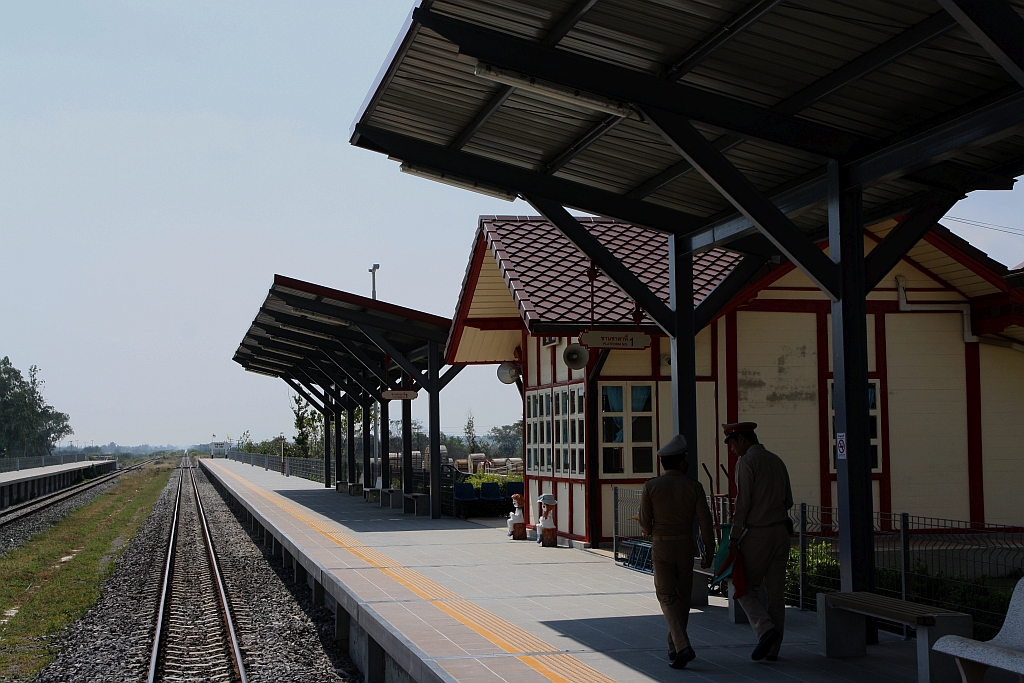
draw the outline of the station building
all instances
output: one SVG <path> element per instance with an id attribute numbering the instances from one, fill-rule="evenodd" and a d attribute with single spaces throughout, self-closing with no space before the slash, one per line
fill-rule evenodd
<path id="1" fill-rule="evenodd" d="M 660 473 L 656 450 L 672 437 L 669 340 L 641 310 L 544 218 L 484 215 L 480 220 L 445 354 L 451 365 L 515 363 L 522 369 L 525 481 L 533 513 L 538 495 L 552 492 L 558 500 L 557 525 L 561 537 L 589 542 L 598 527 L 602 543 L 611 540 L 613 529 L 613 487 L 640 488 L 645 480 Z M 877 511 L 1024 526 L 1024 511 L 1018 499 L 1024 461 L 1016 442 L 1024 413 L 1024 272 L 1000 264 L 937 224 L 867 297 L 874 504 Z M 729 494 L 734 466 L 717 425 L 724 422 L 757 421 L 760 440 L 787 461 L 796 501 L 825 506 L 836 506 L 835 436 L 831 424 L 831 332 L 829 299 L 791 263 L 767 264 L 696 336 L 699 477 L 708 493 Z M 597 239 L 667 303 L 669 280 L 665 234 L 606 219 L 579 219 Z M 586 368 L 571 369 L 562 354 L 585 330 L 648 334 L 652 342 L 646 349 L 590 349 Z M 720 248 L 694 256 L 694 306 L 698 305 L 733 268 L 741 256 Z M 897 224 L 890 219 L 864 229 L 866 254 Z"/>

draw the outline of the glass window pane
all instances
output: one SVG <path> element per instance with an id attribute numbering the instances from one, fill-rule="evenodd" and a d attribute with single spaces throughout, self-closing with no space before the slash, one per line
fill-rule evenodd
<path id="1" fill-rule="evenodd" d="M 532 403 L 533 403 L 533 417 L 538 417 L 538 395 L 534 395 Z"/>
<path id="2" fill-rule="evenodd" d="M 569 435 L 570 437 L 569 426 L 569 421 L 563 419 L 562 423 L 562 427 L 563 443 L 570 443 Z"/>
<path id="3" fill-rule="evenodd" d="M 584 428 L 584 420 L 579 418 L 578 423 L 578 442 L 582 444 L 585 442 L 584 433 L 585 435 Z"/>
<path id="4" fill-rule="evenodd" d="M 571 454 L 570 469 L 571 473 L 577 473 L 577 449 L 572 449 Z"/>
<path id="5" fill-rule="evenodd" d="M 577 411 L 576 394 L 576 390 L 574 389 L 570 391 L 569 398 L 570 410 L 570 414 L 575 414 Z"/>
<path id="6" fill-rule="evenodd" d="M 546 469 L 550 472 L 551 471 L 552 453 L 551 449 L 549 447 L 546 451 L 547 465 Z"/>
<path id="7" fill-rule="evenodd" d="M 634 473 L 653 473 L 653 448 L 648 446 L 643 447 L 634 447 L 632 450 L 632 468 Z"/>
<path id="8" fill-rule="evenodd" d="M 562 390 L 562 398 L 563 414 L 568 414 L 569 410 L 568 400 L 569 396 L 568 391 Z"/>
<path id="9" fill-rule="evenodd" d="M 869 410 L 876 410 L 877 408 L 876 386 L 874 383 L 870 383 L 868 388 L 869 406 Z"/>
<path id="10" fill-rule="evenodd" d="M 552 424 L 550 420 L 545 422 L 546 426 L 546 438 L 545 443 L 552 444 Z"/>
<path id="11" fill-rule="evenodd" d="M 604 417 L 602 422 L 603 426 L 603 441 L 607 443 L 622 443 L 624 439 L 623 430 L 623 418 L 619 417 Z"/>
<path id="12" fill-rule="evenodd" d="M 631 410 L 634 412 L 652 412 L 652 386 L 635 386 L 631 388 Z"/>
<path id="13" fill-rule="evenodd" d="M 653 442 L 653 418 L 649 416 L 632 417 L 632 433 L 631 437 L 634 442 Z"/>
<path id="14" fill-rule="evenodd" d="M 554 443 L 561 443 L 561 421 L 556 420 L 554 423 Z"/>
<path id="15" fill-rule="evenodd" d="M 553 407 L 554 411 L 554 415 L 560 415 L 560 401 L 558 400 L 558 396 L 556 393 Z"/>
<path id="16" fill-rule="evenodd" d="M 870 439 L 878 439 L 878 417 L 875 415 L 870 415 Z"/>
<path id="17" fill-rule="evenodd" d="M 581 474 L 585 472 L 585 464 L 584 460 L 585 456 L 585 449 L 579 449 L 578 451 L 579 467 L 579 471 Z"/>
<path id="18" fill-rule="evenodd" d="M 585 390 L 580 387 L 578 395 L 578 412 L 583 413 L 585 412 Z"/>
<path id="19" fill-rule="evenodd" d="M 619 386 L 606 386 L 602 388 L 602 411 L 615 413 L 622 412 L 623 408 L 623 387 Z"/>
<path id="20" fill-rule="evenodd" d="M 570 420 L 570 426 L 571 424 L 570 433 L 571 438 L 570 442 L 574 444 L 577 443 L 577 429 L 576 420 Z"/>
<path id="21" fill-rule="evenodd" d="M 602 450 L 603 471 L 607 474 L 618 473 L 623 473 L 622 458 L 623 447 L 604 447 Z"/>
<path id="22" fill-rule="evenodd" d="M 879 464 L 878 445 L 871 445 L 872 468 L 875 469 L 879 468 Z"/>

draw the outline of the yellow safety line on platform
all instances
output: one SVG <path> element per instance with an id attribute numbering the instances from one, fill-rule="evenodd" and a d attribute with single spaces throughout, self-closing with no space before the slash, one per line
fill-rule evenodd
<path id="1" fill-rule="evenodd" d="M 323 520 L 306 512 L 279 494 L 267 490 L 216 464 L 221 472 L 230 476 L 265 500 L 305 523 L 341 547 L 406 588 L 411 592 L 461 623 L 504 651 L 514 655 L 528 666 L 555 683 L 615 683 L 612 679 L 591 668 L 571 655 L 560 653 L 551 645 L 446 588 L 338 529 L 330 527 L 336 523 Z M 531 655 L 523 653 L 552 653 Z"/>

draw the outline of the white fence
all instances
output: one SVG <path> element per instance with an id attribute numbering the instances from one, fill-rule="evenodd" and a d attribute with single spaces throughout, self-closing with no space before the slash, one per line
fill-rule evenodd
<path id="1" fill-rule="evenodd" d="M 76 453 L 71 454 L 60 454 L 56 455 L 16 458 L 0 458 L 0 472 L 20 471 L 20 470 L 78 462 L 82 462 L 90 460 L 88 454 Z"/>

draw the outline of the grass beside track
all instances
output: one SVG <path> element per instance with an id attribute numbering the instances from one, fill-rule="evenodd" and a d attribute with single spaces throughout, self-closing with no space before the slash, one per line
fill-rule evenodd
<path id="1" fill-rule="evenodd" d="M 98 599 L 104 581 L 113 570 L 114 561 L 148 515 L 169 479 L 175 460 L 150 465 L 122 476 L 115 485 L 47 530 L 0 558 L 0 623 L 0 645 L 0 680 L 24 680 L 30 678 L 53 658 L 51 638 L 62 629 L 80 618 Z"/>

